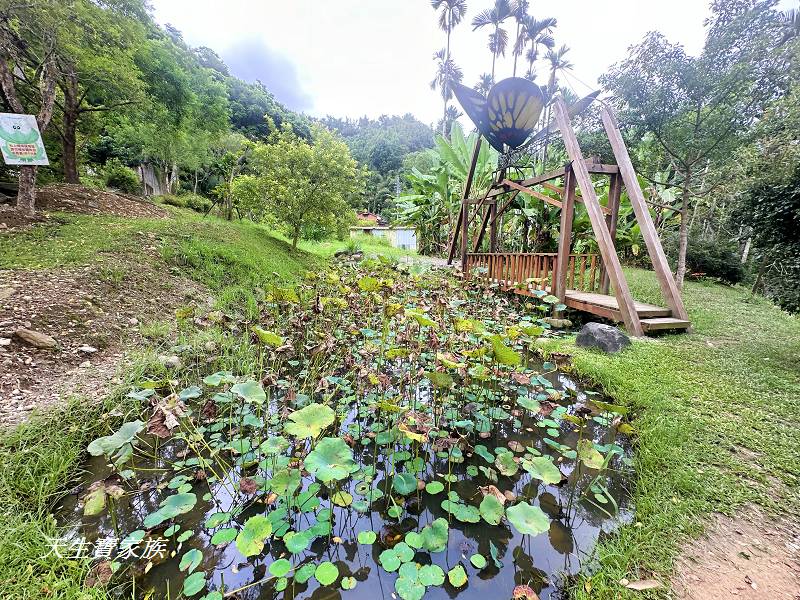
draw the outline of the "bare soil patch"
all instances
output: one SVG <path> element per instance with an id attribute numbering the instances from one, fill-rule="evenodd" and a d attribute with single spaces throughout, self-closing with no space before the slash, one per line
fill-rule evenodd
<path id="1" fill-rule="evenodd" d="M 58 211 L 82 214 L 143 218 L 165 218 L 170 216 L 165 209 L 144 198 L 119 192 L 69 184 L 51 184 L 37 190 L 36 208 L 41 211 Z M 12 204 L 4 204 L 0 201 L 0 230 L 9 230 L 48 220 L 45 214 L 40 214 L 30 217 L 17 211 Z M 4 199 L 13 202 L 13 197 Z"/>
<path id="2" fill-rule="evenodd" d="M 800 600 L 800 527 L 796 521 L 785 517 L 775 518 L 766 515 L 759 508 L 749 507 L 733 517 L 716 515 L 706 534 L 685 547 L 677 564 L 676 575 L 673 585 L 678 597 L 684 600 L 726 600 L 734 598 L 749 600 Z"/>
<path id="3" fill-rule="evenodd" d="M 205 301 L 208 294 L 197 284 L 142 261 L 135 264 L 124 262 L 56 270 L 22 271 L 0 271 L 0 430 L 12 426 L 26 419 L 33 410 L 42 409 L 76 394 L 94 401 L 107 395 L 125 358 L 125 350 L 141 340 L 140 325 L 152 320 L 173 317 L 175 308 L 194 300 Z M 14 334 L 20 327 L 51 336 L 58 343 L 52 350 L 33 347 Z"/>

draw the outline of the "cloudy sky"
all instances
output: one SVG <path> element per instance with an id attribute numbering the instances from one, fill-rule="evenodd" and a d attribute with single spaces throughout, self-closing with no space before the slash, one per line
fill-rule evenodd
<path id="1" fill-rule="evenodd" d="M 169 23 L 181 30 L 189 45 L 213 47 L 226 61 L 235 75 L 248 80 L 260 79 L 287 106 L 316 116 L 331 115 L 352 117 L 412 113 L 425 122 L 434 123 L 441 113 L 441 98 L 428 87 L 434 73 L 433 53 L 444 46 L 445 39 L 428 0 L 151 0 L 159 23 Z M 532 1 L 534 17 L 557 17 L 556 42 L 571 47 L 569 57 L 574 65 L 573 75 L 567 81 L 577 93 L 585 94 L 607 67 L 625 57 L 627 47 L 639 41 L 648 30 L 661 30 L 670 40 L 682 43 L 690 53 L 699 53 L 703 42 L 703 22 L 709 12 L 704 0 L 562 0 L 551 2 Z M 475 14 L 491 6 L 494 0 L 468 0 L 467 18 L 454 32 L 451 44 L 453 56 L 464 72 L 464 83 L 474 85 L 480 74 L 491 70 L 491 55 L 486 47 L 489 30 L 473 31 L 469 24 Z M 496 76 L 498 80 L 511 75 L 511 59 L 500 59 Z M 783 6 L 797 4 L 791 0 L 782 0 Z"/>

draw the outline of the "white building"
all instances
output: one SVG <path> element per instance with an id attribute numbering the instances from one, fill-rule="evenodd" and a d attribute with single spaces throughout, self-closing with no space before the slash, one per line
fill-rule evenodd
<path id="1" fill-rule="evenodd" d="M 355 237 L 359 235 L 369 235 L 386 238 L 389 242 L 391 246 L 407 250 L 416 251 L 417 247 L 416 230 L 412 227 L 397 227 L 376 226 L 372 227 L 350 227 L 350 236 Z"/>

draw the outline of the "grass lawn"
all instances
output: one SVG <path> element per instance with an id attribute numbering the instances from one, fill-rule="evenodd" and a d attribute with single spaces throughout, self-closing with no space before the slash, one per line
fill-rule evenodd
<path id="1" fill-rule="evenodd" d="M 565 351 L 574 355 L 573 366 L 576 373 L 601 385 L 607 392 L 635 413 L 637 482 L 634 494 L 636 521 L 599 547 L 599 571 L 591 577 L 590 594 L 582 581 L 574 591 L 575 598 L 669 598 L 667 590 L 629 593 L 616 584 L 621 579 L 668 578 L 682 541 L 701 532 L 704 520 L 713 510 L 730 514 L 745 503 L 755 503 L 774 513 L 795 514 L 800 507 L 797 491 L 800 478 L 800 321 L 761 298 L 752 298 L 747 290 L 703 282 L 688 282 L 684 293 L 694 332 L 635 341 L 631 347 L 615 357 L 574 347 L 574 338 L 546 345 L 545 351 Z M 639 300 L 662 304 L 653 273 L 639 270 L 627 270 L 633 294 Z"/>

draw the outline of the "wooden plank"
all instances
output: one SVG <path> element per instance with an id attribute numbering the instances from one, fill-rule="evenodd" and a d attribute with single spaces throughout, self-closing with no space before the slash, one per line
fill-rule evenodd
<path id="1" fill-rule="evenodd" d="M 479 249 L 484 237 L 491 214 L 490 206 L 487 206 L 485 210 L 483 219 L 480 226 L 478 235 L 475 243 L 473 248 L 473 252 L 478 252 Z"/>
<path id="2" fill-rule="evenodd" d="M 674 279 L 646 203 L 618 125 L 614 116 L 607 106 L 602 107 L 602 120 L 609 139 L 638 222 L 656 273 L 661 290 L 667 304 L 673 310 L 673 316 L 679 319 L 688 320 L 688 315 L 681 296 Z"/>
<path id="3" fill-rule="evenodd" d="M 633 298 L 623 272 L 613 243 L 610 237 L 608 229 L 588 171 L 584 162 L 579 144 L 570 122 L 566 105 L 562 97 L 557 97 L 555 101 L 556 119 L 559 125 L 568 155 L 573 160 L 573 171 L 582 193 L 589 217 L 597 240 L 601 255 L 609 273 L 610 280 L 615 290 L 625 326 L 632 335 L 639 337 L 643 336 L 644 332 L 633 306 Z"/>
<path id="4" fill-rule="evenodd" d="M 464 202 L 469 197 L 480 150 L 482 138 L 478 135 L 471 159 L 470 168 L 467 176 L 462 194 L 462 206 Z M 452 241 L 448 257 L 448 265 L 452 263 L 455 253 L 459 236 L 459 225 L 463 226 L 464 223 L 462 219 L 459 219 Z M 466 230 L 462 234 L 462 268 L 466 260 L 466 248 L 463 241 L 468 236 Z"/>
<path id="5" fill-rule="evenodd" d="M 524 187 L 528 187 L 540 184 L 546 181 L 550 181 L 564 176 L 566 168 L 563 167 L 556 170 L 534 177 L 522 180 L 515 181 L 515 183 Z M 491 191 L 487 197 L 490 198 L 506 193 L 511 190 L 499 187 L 496 189 Z"/>
<path id="6" fill-rule="evenodd" d="M 690 321 L 682 319 L 670 318 L 652 318 L 648 319 L 644 319 L 641 321 L 645 331 L 664 330 L 688 329 L 691 325 Z"/>
<path id="7" fill-rule="evenodd" d="M 496 224 L 497 206 L 496 202 L 493 202 L 490 206 L 490 216 L 491 220 L 490 227 L 490 233 L 489 248 L 490 252 L 496 252 L 497 246 L 497 237 L 498 229 Z"/>
<path id="8" fill-rule="evenodd" d="M 562 208 L 562 203 L 559 201 L 537 191 L 529 189 L 514 182 L 506 179 L 501 182 L 501 185 L 506 185 L 518 191 L 532 196 L 558 208 Z"/>
<path id="9" fill-rule="evenodd" d="M 568 169 L 565 175 L 565 192 L 563 205 L 560 217 L 560 223 L 557 262 L 558 271 L 554 278 L 554 295 L 559 298 L 560 302 L 564 303 L 567 288 L 566 283 L 571 249 L 573 218 L 574 220 L 576 181 L 572 169 Z"/>
<path id="10" fill-rule="evenodd" d="M 546 182 L 544 182 L 540 185 L 546 189 L 548 189 L 557 193 L 562 196 L 564 195 L 565 190 L 566 189 Z"/>
<path id="11" fill-rule="evenodd" d="M 610 179 L 608 201 L 609 212 L 606 217 L 606 221 L 612 241 L 615 242 L 618 223 L 622 183 L 622 178 L 618 175 L 612 175 Z M 608 294 L 610 282 L 606 271 L 604 270 L 602 276 L 600 289 L 602 294 Z"/>

